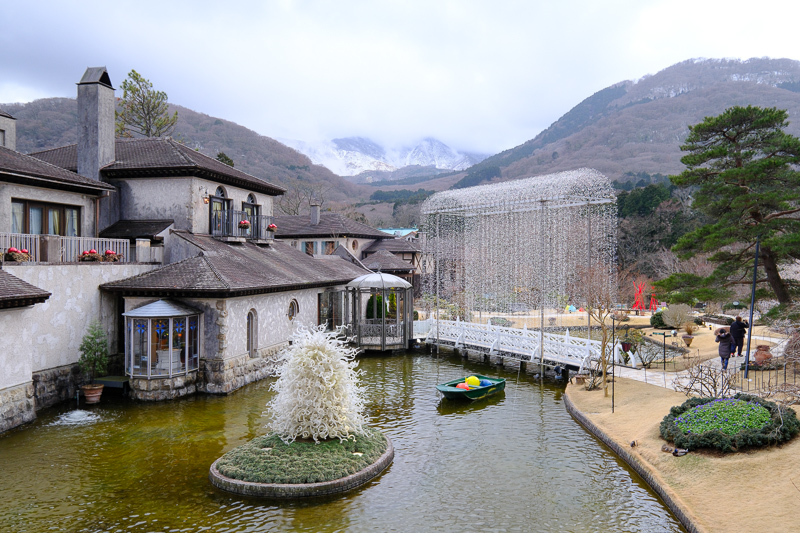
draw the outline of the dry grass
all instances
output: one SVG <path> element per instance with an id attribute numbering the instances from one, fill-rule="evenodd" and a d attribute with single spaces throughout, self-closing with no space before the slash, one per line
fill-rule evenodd
<path id="1" fill-rule="evenodd" d="M 689 512 L 703 529 L 710 532 L 756 531 L 760 533 L 800 531 L 800 437 L 784 445 L 743 453 L 725 455 L 717 452 L 694 452 L 682 457 L 676 457 L 661 451 L 661 446 L 668 443 L 659 436 L 659 424 L 672 406 L 679 405 L 687 399 L 681 393 L 632 380 L 618 378 L 615 384 L 615 412 L 611 414 L 611 397 L 604 398 L 601 391 L 586 392 L 583 387 L 569 386 L 567 392 L 574 405 L 617 442 L 626 447 L 637 440 L 637 446 L 629 450 L 653 470 L 662 483 Z"/>

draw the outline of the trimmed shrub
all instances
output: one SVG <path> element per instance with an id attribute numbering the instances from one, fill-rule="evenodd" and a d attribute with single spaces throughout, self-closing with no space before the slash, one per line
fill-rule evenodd
<path id="1" fill-rule="evenodd" d="M 664 320 L 663 315 L 661 311 L 660 311 L 653 314 L 650 319 L 650 325 L 655 328 L 660 329 L 669 329 Z"/>
<path id="2" fill-rule="evenodd" d="M 692 450 L 707 448 L 716 449 L 726 453 L 778 444 L 790 440 L 800 432 L 800 421 L 793 410 L 751 395 L 739 393 L 732 398 L 723 399 L 715 398 L 691 398 L 679 406 L 672 407 L 669 414 L 663 420 L 660 426 L 660 433 L 663 438 L 674 443 L 676 447 Z M 703 428 L 710 428 L 704 432 L 699 430 Z M 763 410 L 769 413 L 767 417 Z"/>

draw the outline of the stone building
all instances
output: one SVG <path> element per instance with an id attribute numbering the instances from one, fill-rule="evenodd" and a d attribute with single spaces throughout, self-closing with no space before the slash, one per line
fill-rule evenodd
<path id="1" fill-rule="evenodd" d="M 153 400 L 173 398 L 195 392 L 226 393 L 268 375 L 271 355 L 287 343 L 295 325 L 320 323 L 320 302 L 327 302 L 328 294 L 368 271 L 359 264 L 336 257 L 313 257 L 273 240 L 272 198 L 285 192 L 282 188 L 217 161 L 168 138 L 114 139 L 114 90 L 105 67 L 88 68 L 78 85 L 78 144 L 26 155 L 14 152 L 15 120 L 0 111 L 0 282 L 0 332 L 5 348 L 0 354 L 0 432 L 35 418 L 35 411 L 75 396 L 81 377 L 76 365 L 80 342 L 90 322 L 99 321 L 108 334 L 119 372 L 128 375 L 133 397 Z M 10 253 L 11 248 L 28 252 L 23 255 Z"/>

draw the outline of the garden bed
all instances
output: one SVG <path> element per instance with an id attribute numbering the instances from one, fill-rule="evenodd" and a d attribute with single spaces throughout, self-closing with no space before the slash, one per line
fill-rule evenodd
<path id="1" fill-rule="evenodd" d="M 296 441 L 287 445 L 276 434 L 259 437 L 226 453 L 212 465 L 210 476 L 212 483 L 219 488 L 244 495 L 278 498 L 293 498 L 333 494 L 347 491 L 366 483 L 378 475 L 391 463 L 394 453 L 391 443 L 387 437 L 375 429 L 367 429 L 367 434 L 348 440 L 331 439 L 316 444 L 312 441 Z"/>

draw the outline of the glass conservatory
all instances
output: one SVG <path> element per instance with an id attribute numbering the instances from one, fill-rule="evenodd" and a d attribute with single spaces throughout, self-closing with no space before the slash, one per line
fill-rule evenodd
<path id="1" fill-rule="evenodd" d="M 348 317 L 348 328 L 351 338 L 361 348 L 368 350 L 378 350 L 383 351 L 407 348 L 413 332 L 413 289 L 411 284 L 396 276 L 379 272 L 359 276 L 346 286 Z"/>
<path id="2" fill-rule="evenodd" d="M 200 311 L 167 300 L 160 300 L 122 314 L 126 321 L 125 336 L 125 362 L 126 374 L 134 378 L 168 378 L 198 370 L 199 364 L 201 317 Z"/>

